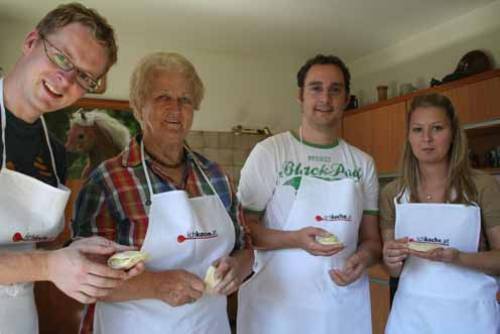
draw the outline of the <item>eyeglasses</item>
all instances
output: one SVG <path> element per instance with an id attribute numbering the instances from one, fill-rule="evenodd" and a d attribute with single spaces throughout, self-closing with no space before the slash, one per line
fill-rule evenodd
<path id="1" fill-rule="evenodd" d="M 49 60 L 60 69 L 66 72 L 75 71 L 76 73 L 76 80 L 79 85 L 85 90 L 90 93 L 95 92 L 99 87 L 101 83 L 101 79 L 94 79 L 89 75 L 74 65 L 64 53 L 58 49 L 52 44 L 44 37 L 42 35 L 42 39 L 46 55 Z"/>

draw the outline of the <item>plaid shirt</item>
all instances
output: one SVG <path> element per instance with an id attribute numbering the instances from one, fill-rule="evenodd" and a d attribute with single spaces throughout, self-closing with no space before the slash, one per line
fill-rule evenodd
<path id="1" fill-rule="evenodd" d="M 139 141 L 134 138 L 126 150 L 119 155 L 103 163 L 92 173 L 80 192 L 76 201 L 72 225 L 74 237 L 87 237 L 95 235 L 103 236 L 120 244 L 134 246 L 140 249 L 144 241 L 148 225 L 148 216 L 149 206 L 145 205 L 150 197 L 144 169 L 141 163 L 141 155 Z M 234 249 L 250 248 L 249 238 L 242 211 L 229 178 L 216 163 L 210 161 L 198 154 L 194 153 L 201 168 L 220 197 L 234 225 L 236 238 Z M 212 195 L 213 191 L 194 162 L 191 155 L 185 153 L 186 167 L 181 188 L 187 192 L 190 198 L 205 195 Z M 146 153 L 145 158 L 154 193 L 160 193 L 178 189 L 168 178 L 162 177 L 161 169 Z M 92 304 L 87 310 L 82 326 L 81 333 L 92 333 L 94 306 Z"/>

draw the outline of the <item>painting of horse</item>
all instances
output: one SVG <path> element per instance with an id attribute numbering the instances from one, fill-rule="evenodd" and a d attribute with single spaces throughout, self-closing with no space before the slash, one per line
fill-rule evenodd
<path id="1" fill-rule="evenodd" d="M 85 180 L 95 168 L 103 161 L 116 155 L 124 149 L 130 140 L 130 133 L 128 128 L 116 119 L 110 116 L 103 110 L 84 111 L 81 109 L 71 115 L 70 122 L 70 127 L 67 133 L 67 137 L 65 147 L 68 152 L 75 152 L 85 154 L 87 158 L 86 164 L 80 177 Z"/>

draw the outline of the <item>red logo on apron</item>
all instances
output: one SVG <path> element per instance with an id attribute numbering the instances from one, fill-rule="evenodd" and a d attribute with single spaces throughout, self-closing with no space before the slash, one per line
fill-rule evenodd
<path id="1" fill-rule="evenodd" d="M 13 234 L 12 239 L 13 242 L 30 241 L 43 241 L 50 240 L 48 239 L 50 238 L 37 235 L 29 234 L 29 233 L 24 236 L 19 232 L 17 232 Z"/>
<path id="2" fill-rule="evenodd" d="M 177 243 L 182 243 L 187 240 L 206 239 L 210 239 L 218 237 L 217 231 L 215 230 L 214 230 L 210 232 L 202 232 L 196 231 L 187 233 L 187 236 L 181 235 L 180 234 L 177 238 Z"/>

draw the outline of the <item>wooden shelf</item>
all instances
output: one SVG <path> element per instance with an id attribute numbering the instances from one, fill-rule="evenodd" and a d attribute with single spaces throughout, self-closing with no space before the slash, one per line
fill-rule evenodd
<path id="1" fill-rule="evenodd" d="M 414 92 L 407 94 L 395 97 L 382 101 L 363 106 L 356 109 L 352 109 L 345 111 L 345 114 L 357 113 L 390 105 L 400 102 L 410 101 L 416 96 L 435 92 L 442 93 L 448 90 L 460 87 L 466 85 L 497 77 L 500 77 L 500 69 L 496 69 L 487 71 L 458 80 L 447 83 L 437 86 L 420 89 Z"/>
<path id="2" fill-rule="evenodd" d="M 85 108 L 110 109 L 117 110 L 132 111 L 128 101 L 126 100 L 101 99 L 97 98 L 82 98 L 76 102 L 75 102 L 74 106 Z"/>

